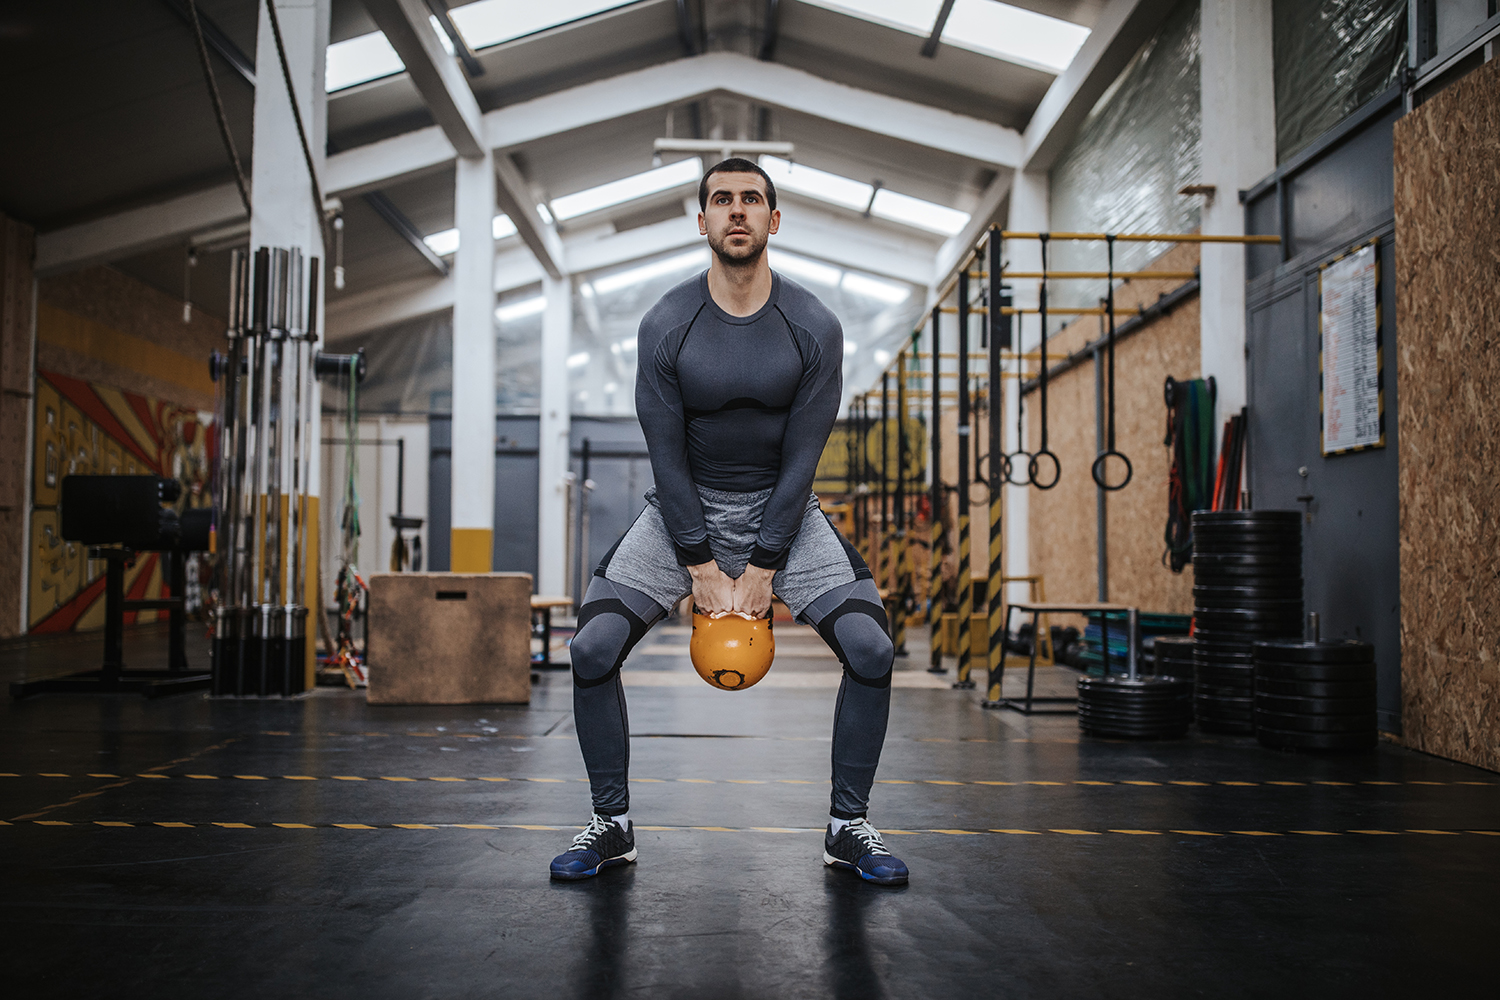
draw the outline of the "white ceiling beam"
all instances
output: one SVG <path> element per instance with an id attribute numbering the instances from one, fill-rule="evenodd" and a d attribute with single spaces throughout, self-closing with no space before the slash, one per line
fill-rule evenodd
<path id="1" fill-rule="evenodd" d="M 555 280 L 561 280 L 567 272 L 562 244 L 554 227 L 543 220 L 537 209 L 538 199 L 532 194 L 528 184 L 509 155 L 497 151 L 494 155 L 494 167 L 497 179 L 496 192 L 496 206 L 510 218 L 523 242 L 535 255 L 541 267 Z"/>
<path id="2" fill-rule="evenodd" d="M 103 218 L 38 234 L 36 241 L 35 272 L 41 278 L 182 242 L 190 234 L 216 228 L 246 218 L 236 184 L 228 183 L 157 203 L 123 211 Z"/>
<path id="3" fill-rule="evenodd" d="M 1178 0 L 1110 0 L 1100 13 L 1089 36 L 1068 67 L 1055 78 L 1034 112 L 1023 136 L 1024 148 L 1017 165 L 1026 170 L 1042 171 L 1050 168 L 1058 155 L 1072 139 L 1085 117 L 1143 44 L 1151 37 L 1176 4 Z"/>
<path id="4" fill-rule="evenodd" d="M 483 156 L 481 109 L 456 59 L 447 53 L 429 19 L 431 14 L 422 0 L 364 0 L 364 6 L 402 61 L 410 78 L 441 129 L 459 155 L 469 158 Z"/>
<path id="5" fill-rule="evenodd" d="M 324 183 L 328 193 L 347 197 L 415 178 L 446 167 L 454 161 L 457 154 L 440 126 L 430 126 L 422 129 L 359 146 L 349 150 L 329 155 L 326 161 Z"/>

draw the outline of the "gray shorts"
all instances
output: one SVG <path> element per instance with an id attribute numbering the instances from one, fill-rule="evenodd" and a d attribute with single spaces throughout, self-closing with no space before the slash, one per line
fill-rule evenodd
<path id="1" fill-rule="evenodd" d="M 772 590 L 787 606 L 794 617 L 799 617 L 809 604 L 831 589 L 871 575 L 860 556 L 820 510 L 817 496 L 810 494 L 800 530 L 790 549 L 786 567 L 775 573 Z M 642 591 L 668 611 L 692 590 L 691 576 L 677 561 L 676 550 L 659 509 L 654 488 L 645 494 L 646 507 L 595 571 L 610 581 Z M 697 487 L 701 498 L 710 550 L 722 571 L 733 579 L 742 575 L 754 548 L 764 509 L 772 489 L 740 494 L 701 487 Z"/>

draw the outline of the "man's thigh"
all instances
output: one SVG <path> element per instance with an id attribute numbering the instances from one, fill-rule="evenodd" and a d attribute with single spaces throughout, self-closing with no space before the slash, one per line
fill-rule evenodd
<path id="1" fill-rule="evenodd" d="M 691 578 L 686 569 L 678 564 L 675 547 L 658 508 L 648 503 L 636 520 L 600 563 L 596 573 L 615 583 L 630 587 L 647 595 L 663 607 L 669 610 L 692 590 Z"/>
<path id="2" fill-rule="evenodd" d="M 788 555 L 787 566 L 778 572 L 773 581 L 773 590 L 786 605 L 794 618 L 799 618 L 808 605 L 825 593 L 860 579 L 869 579 L 871 574 L 860 555 L 834 527 L 818 507 L 814 497 L 804 515 L 803 523 Z"/>

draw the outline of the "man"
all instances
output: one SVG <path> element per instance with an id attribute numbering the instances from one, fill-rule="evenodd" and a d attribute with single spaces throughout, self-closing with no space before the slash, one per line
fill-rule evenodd
<path id="1" fill-rule="evenodd" d="M 908 868 L 890 854 L 865 813 L 887 726 L 893 653 L 880 595 L 863 560 L 822 514 L 810 487 L 840 403 L 843 344 L 839 321 L 810 292 L 772 272 L 764 250 L 780 223 L 773 183 L 757 164 L 733 157 L 710 168 L 699 186 L 699 225 L 713 252 L 709 270 L 673 288 L 645 315 L 639 330 L 636 402 L 656 481 L 643 513 L 602 560 L 586 592 L 572 648 L 576 726 L 592 789 L 594 817 L 550 868 L 554 879 L 582 879 L 637 857 L 628 809 L 628 720 L 619 670 L 631 648 L 689 592 L 702 613 L 767 615 L 774 590 L 798 619 L 816 627 L 845 667 L 835 714 L 832 756 L 832 803 L 823 860 L 879 884 L 905 884 Z"/>

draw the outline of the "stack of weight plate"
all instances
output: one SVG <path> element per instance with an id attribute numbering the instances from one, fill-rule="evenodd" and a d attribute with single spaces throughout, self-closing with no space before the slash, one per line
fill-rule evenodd
<path id="1" fill-rule="evenodd" d="M 1308 642 L 1287 640 L 1255 643 L 1255 733 L 1262 745 L 1282 749 L 1348 750 L 1369 748 L 1376 743 L 1376 690 L 1374 652 L 1372 645 L 1354 640 L 1334 642 Z"/>
<path id="2" fill-rule="evenodd" d="M 1190 680 L 1194 679 L 1194 639 L 1190 636 L 1172 636 L 1162 635 L 1154 638 L 1154 674 L 1159 677 L 1167 677 Z"/>
<path id="3" fill-rule="evenodd" d="M 1133 679 L 1118 675 L 1111 677 L 1082 676 L 1078 682 L 1078 719 L 1082 730 L 1093 735 L 1142 739 L 1171 739 L 1185 736 L 1193 717 L 1193 683 L 1188 680 L 1143 676 Z"/>
<path id="4" fill-rule="evenodd" d="M 1252 645 L 1255 641 L 1300 636 L 1302 629 L 1302 578 L 1301 511 L 1256 510 L 1248 511 L 1195 511 L 1193 515 L 1195 717 L 1203 731 L 1253 734 L 1254 664 Z"/>

